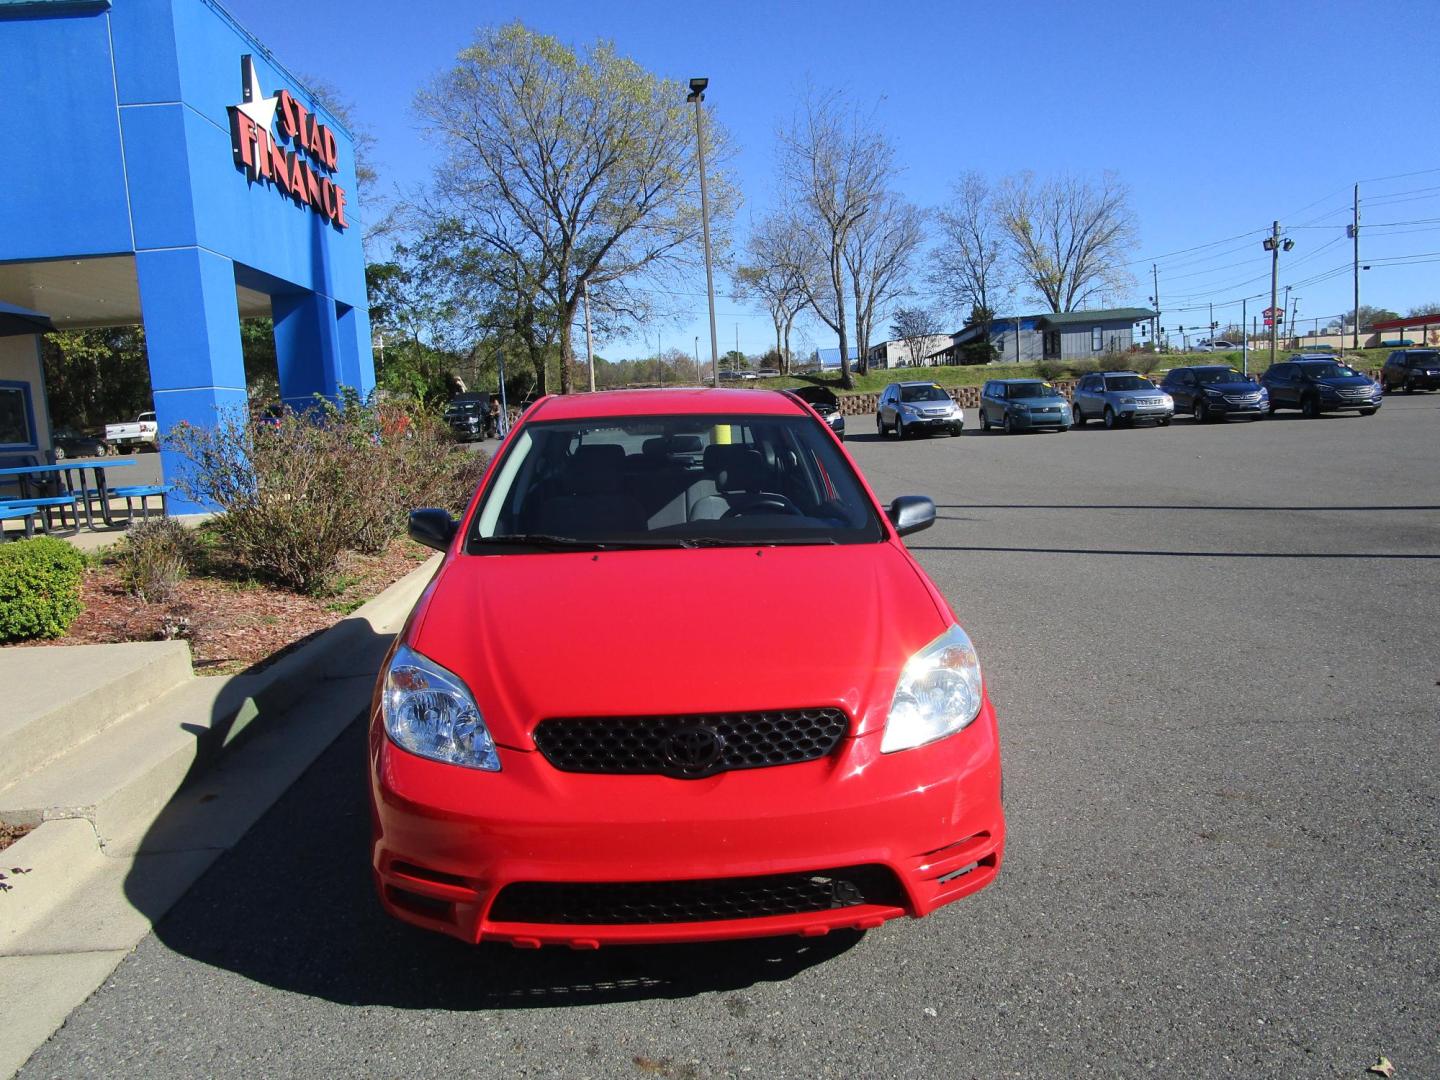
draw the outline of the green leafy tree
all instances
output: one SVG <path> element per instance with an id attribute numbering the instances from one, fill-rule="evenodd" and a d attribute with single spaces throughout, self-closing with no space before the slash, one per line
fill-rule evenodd
<path id="1" fill-rule="evenodd" d="M 613 308 L 624 311 L 632 279 L 668 274 L 694 263 L 701 229 L 695 136 L 682 85 L 653 75 L 603 41 L 578 52 L 517 22 L 481 31 L 453 68 L 418 96 L 417 108 L 447 151 L 436 173 L 436 196 L 472 239 L 500 257 L 492 264 L 510 307 L 527 329 L 552 329 L 561 355 L 561 390 L 571 391 L 576 371 L 573 332 L 588 287 L 593 305 L 601 292 Z M 712 213 L 717 225 L 725 223 L 737 199 L 722 167 L 728 153 L 726 137 L 712 120 L 706 127 Z"/>
<path id="2" fill-rule="evenodd" d="M 130 419 L 152 407 L 152 394 L 143 327 L 121 326 L 56 332 L 43 337 L 43 352 L 47 391 L 53 423 L 84 429 L 97 429 L 110 422 Z"/>

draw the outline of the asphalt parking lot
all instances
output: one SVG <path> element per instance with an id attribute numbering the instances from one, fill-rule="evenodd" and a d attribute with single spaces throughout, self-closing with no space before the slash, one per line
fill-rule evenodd
<path id="1" fill-rule="evenodd" d="M 1440 1076 L 1440 405 L 1440 395 L 1388 398 L 1380 414 L 1198 426 L 1181 417 L 1170 428 L 879 441 L 870 418 L 850 418 L 850 448 L 882 500 L 913 492 L 932 495 L 941 520 L 909 540 L 977 643 L 1001 722 L 1010 835 L 1005 866 L 993 888 L 920 921 L 892 923 L 865 936 L 579 953 L 464 947 L 388 922 L 369 891 L 362 732 L 354 726 L 29 1063 L 22 1076 L 433 1075 L 603 1077 L 1066 1077 L 1077 1076 L 1356 1077 L 1384 1053 L 1402 1078 Z M 796 583 L 800 603 L 819 596 L 844 618 L 844 582 Z"/>

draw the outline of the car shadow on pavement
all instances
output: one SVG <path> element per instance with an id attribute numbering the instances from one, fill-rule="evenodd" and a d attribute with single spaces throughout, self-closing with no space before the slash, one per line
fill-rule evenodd
<path id="1" fill-rule="evenodd" d="M 864 936 L 858 932 L 834 932 L 819 938 L 786 937 L 727 943 L 621 947 L 579 953 L 564 949 L 518 950 L 506 944 L 471 945 L 401 924 L 383 912 L 376 898 L 369 865 L 370 825 L 367 796 L 365 722 L 359 717 L 232 850 L 222 856 L 154 929 L 157 939 L 180 955 L 274 988 L 345 1004 L 455 1010 L 557 1007 L 656 998 L 680 998 L 708 992 L 740 990 L 761 982 L 781 981 L 849 950 Z"/>

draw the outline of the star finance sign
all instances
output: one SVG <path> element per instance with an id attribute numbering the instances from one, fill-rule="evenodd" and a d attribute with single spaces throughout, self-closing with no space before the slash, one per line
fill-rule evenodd
<path id="1" fill-rule="evenodd" d="M 346 192 L 329 178 L 338 167 L 336 138 L 331 130 L 285 89 L 268 98 L 263 96 L 250 54 L 242 56 L 243 102 L 228 108 L 235 166 L 245 171 L 251 182 L 265 182 L 292 198 L 299 207 L 307 205 L 342 230 L 348 225 L 345 216 Z"/>

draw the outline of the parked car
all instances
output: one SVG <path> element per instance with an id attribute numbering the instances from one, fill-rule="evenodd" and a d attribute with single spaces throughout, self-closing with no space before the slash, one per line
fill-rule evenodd
<path id="1" fill-rule="evenodd" d="M 1440 350 L 1428 349 L 1414 349 L 1391 352 L 1381 370 L 1381 383 L 1383 391 L 1392 391 L 1400 387 L 1408 394 L 1418 390 L 1440 389 Z"/>
<path id="2" fill-rule="evenodd" d="M 1193 351 L 1198 352 L 1233 351 L 1239 351 L 1242 346 L 1222 339 L 1211 341 L 1202 341 L 1198 343 L 1193 347 Z"/>
<path id="3" fill-rule="evenodd" d="M 809 385 L 793 389 L 791 392 L 815 409 L 842 441 L 845 436 L 845 419 L 836 395 L 827 387 L 815 385 Z"/>
<path id="4" fill-rule="evenodd" d="M 905 495 L 881 508 L 845 451 L 794 397 L 760 390 L 687 388 L 545 397 L 519 425 L 458 523 L 443 508 L 413 511 L 409 534 L 445 558 L 382 665 L 368 732 L 373 871 L 382 906 L 398 919 L 465 940 L 578 947 L 867 929 L 902 915 L 918 917 L 989 885 L 1001 866 L 1005 835 L 997 728 L 973 644 L 901 538 L 934 522 L 932 501 Z M 844 620 L 827 604 L 793 601 L 796 581 L 865 583 L 848 591 Z M 735 660 L 735 647 L 763 624 L 767 645 Z M 700 454 L 700 468 L 666 461 L 671 449 Z"/>
<path id="5" fill-rule="evenodd" d="M 877 405 L 876 426 L 881 437 L 893 431 L 901 440 L 914 433 L 942 431 L 958 437 L 962 432 L 964 424 L 963 410 L 942 387 L 932 382 L 918 381 L 888 384 L 883 390 Z"/>
<path id="6" fill-rule="evenodd" d="M 452 398 L 442 416 L 458 440 L 466 442 L 485 439 L 490 424 L 489 393 L 469 393 Z"/>
<path id="7" fill-rule="evenodd" d="M 68 427 L 57 427 L 52 433 L 53 455 L 57 461 L 69 458 L 98 457 L 106 456 L 109 452 L 109 448 L 103 440 L 90 435 L 86 435 Z"/>
<path id="8" fill-rule="evenodd" d="M 1268 414 L 1268 392 L 1252 378 L 1227 365 L 1197 365 L 1170 369 L 1161 384 L 1161 389 L 1172 397 L 1175 412 L 1193 415 L 1197 423 L 1243 415 L 1261 417 Z"/>
<path id="9" fill-rule="evenodd" d="M 1078 381 L 1073 394 L 1072 413 L 1074 426 L 1082 426 L 1088 419 L 1101 419 L 1108 430 L 1122 424 L 1131 425 L 1140 420 L 1152 420 L 1161 426 L 1168 426 L 1174 414 L 1174 404 L 1169 394 L 1163 392 L 1148 379 L 1132 371 L 1113 371 L 1086 375 Z"/>
<path id="10" fill-rule="evenodd" d="M 1030 430 L 1051 429 L 1067 432 L 1071 424 L 1071 412 L 1068 400 L 1049 383 L 1039 379 L 988 380 L 982 388 L 979 411 L 982 430 L 988 431 L 994 425 L 998 425 L 1008 434 Z"/>
<path id="11" fill-rule="evenodd" d="M 1262 377 L 1262 384 L 1268 391 L 1270 413 L 1282 408 L 1300 409 L 1306 417 L 1314 418 L 1325 412 L 1356 409 L 1363 415 L 1373 415 L 1383 403 L 1381 385 L 1331 357 L 1317 357 L 1301 355 L 1271 366 Z"/>
<path id="12" fill-rule="evenodd" d="M 121 452 L 128 451 L 133 445 L 148 445 L 152 450 L 158 447 L 158 426 L 155 412 L 141 412 L 135 421 L 105 425 L 105 441 Z"/>

